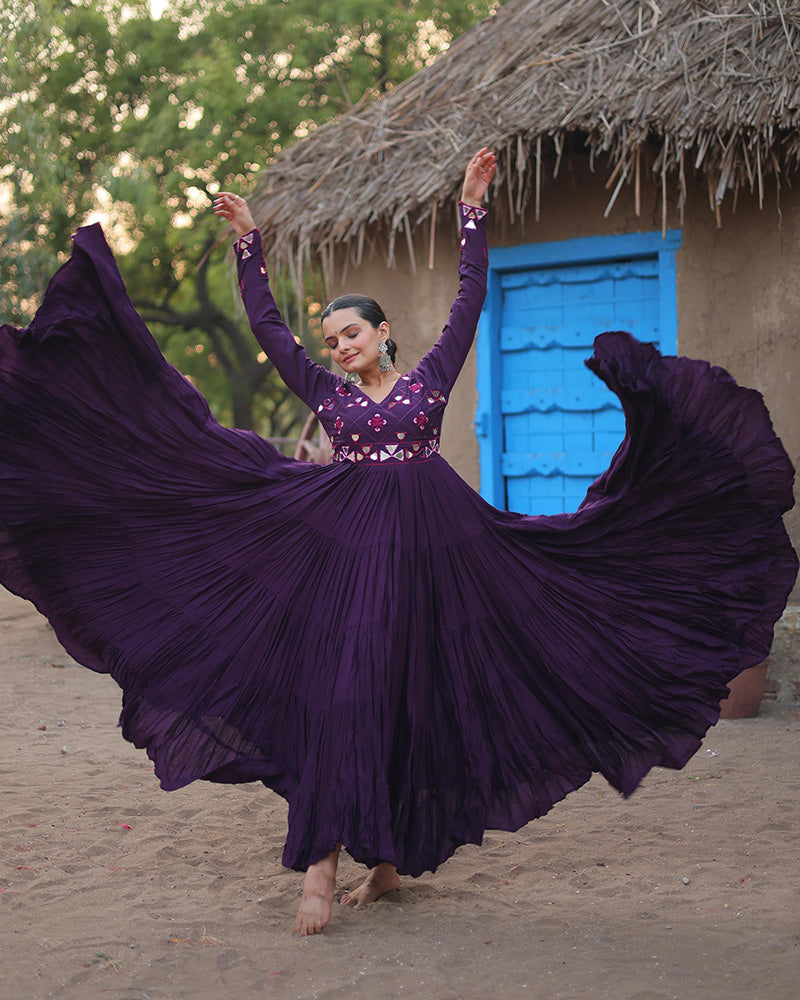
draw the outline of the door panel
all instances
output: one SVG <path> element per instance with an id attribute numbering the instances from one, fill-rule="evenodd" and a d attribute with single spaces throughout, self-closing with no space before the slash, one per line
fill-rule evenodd
<path id="1" fill-rule="evenodd" d="M 576 509 L 590 484 L 605 470 L 624 435 L 624 417 L 618 399 L 584 366 L 596 334 L 609 329 L 625 329 L 641 339 L 659 344 L 660 287 L 658 256 L 511 271 L 500 275 L 500 410 L 503 442 L 501 464 L 507 509 L 528 513 L 557 513 Z"/>

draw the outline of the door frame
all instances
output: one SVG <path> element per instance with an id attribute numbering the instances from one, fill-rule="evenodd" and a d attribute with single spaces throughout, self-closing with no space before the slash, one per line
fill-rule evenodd
<path id="1" fill-rule="evenodd" d="M 681 230 L 651 232 L 576 238 L 564 241 L 528 244 L 490 249 L 487 297 L 479 321 L 477 343 L 477 378 L 478 400 L 475 419 L 475 432 L 478 439 L 480 456 L 480 494 L 494 506 L 505 509 L 505 485 L 502 473 L 503 430 L 500 400 L 502 387 L 501 378 L 500 327 L 502 309 L 501 276 L 511 272 L 578 264 L 587 264 L 656 257 L 658 261 L 659 305 L 659 331 L 662 353 L 672 354 L 677 352 L 678 319 L 677 314 L 676 253 L 681 244 Z"/>

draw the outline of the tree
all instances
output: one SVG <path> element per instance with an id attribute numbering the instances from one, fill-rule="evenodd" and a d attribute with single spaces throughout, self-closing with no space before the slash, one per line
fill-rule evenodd
<path id="1" fill-rule="evenodd" d="M 430 60 L 457 34 L 498 5 L 491 0 L 460 3 L 437 0 L 220 0 L 174 0 L 161 17 L 154 17 L 146 0 L 7 0 L 0 12 L 2 45 L 0 117 L 0 205 L 0 287 L 9 316 L 18 322 L 28 318 L 57 262 L 68 253 L 69 235 L 82 223 L 101 217 L 134 301 L 170 359 L 198 384 L 221 419 L 275 435 L 290 433 L 302 416 L 247 330 L 245 318 L 232 297 L 230 267 L 218 246 L 220 226 L 208 209 L 214 193 L 222 188 L 249 191 L 257 174 L 285 147 L 363 96 L 381 94 Z M 291 326 L 301 328 L 292 297 L 286 296 Z"/>

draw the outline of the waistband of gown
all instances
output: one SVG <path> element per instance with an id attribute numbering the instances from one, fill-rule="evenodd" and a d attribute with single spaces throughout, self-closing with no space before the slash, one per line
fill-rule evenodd
<path id="1" fill-rule="evenodd" d="M 439 453 L 439 437 L 403 442 L 377 442 L 362 444 L 348 444 L 334 445 L 332 451 L 332 461 L 366 462 L 380 464 L 394 464 L 428 460 Z"/>

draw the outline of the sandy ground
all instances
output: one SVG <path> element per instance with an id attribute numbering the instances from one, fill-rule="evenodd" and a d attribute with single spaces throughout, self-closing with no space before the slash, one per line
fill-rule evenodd
<path id="1" fill-rule="evenodd" d="M 358 912 L 338 905 L 323 936 L 296 941 L 289 933 L 299 898 L 300 877 L 279 865 L 286 811 L 282 800 L 259 785 L 217 786 L 203 783 L 169 794 L 160 791 L 147 757 L 124 742 L 116 728 L 120 695 L 114 683 L 71 662 L 33 607 L 0 590 L 0 772 L 2 779 L 0 899 L 0 1000 L 118 1000 L 265 998 L 411 997 L 438 1000 L 596 998 L 611 1000 L 796 1000 L 800 995 L 800 774 L 798 770 L 800 707 L 768 707 L 757 719 L 721 722 L 683 772 L 655 770 L 632 799 L 624 801 L 599 777 L 517 834 L 489 833 L 482 848 L 464 847 L 445 866 Z M 340 888 L 356 884 L 362 871 L 347 857 L 340 867 Z"/>

